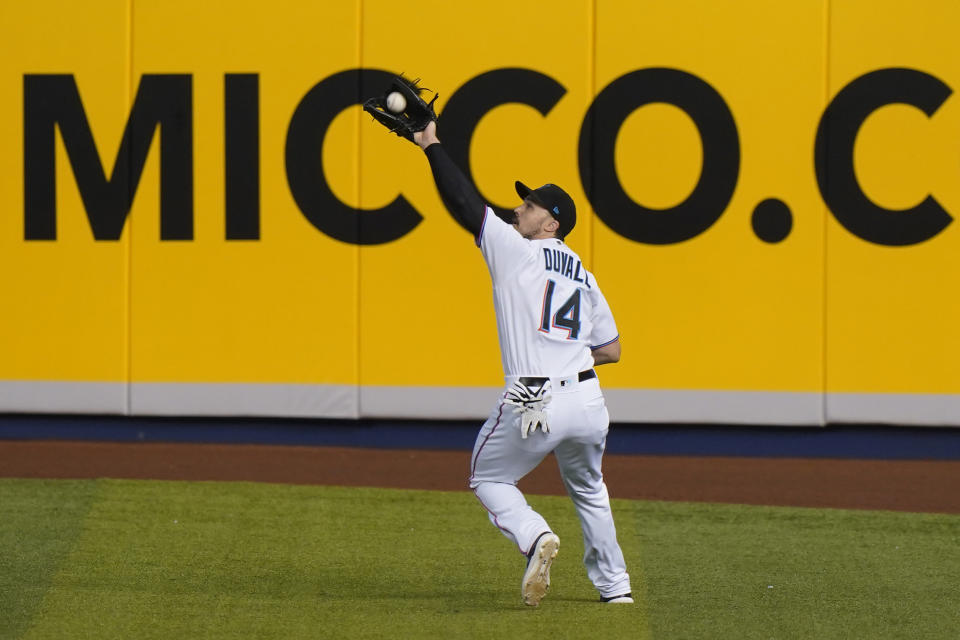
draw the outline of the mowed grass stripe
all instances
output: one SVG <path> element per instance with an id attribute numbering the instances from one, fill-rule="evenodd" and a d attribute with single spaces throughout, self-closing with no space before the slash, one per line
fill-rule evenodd
<path id="1" fill-rule="evenodd" d="M 96 497 L 99 487 L 96 481 L 53 481 L 4 479 L 0 483 L 0 638 L 16 638 L 25 632 L 38 609 L 55 575 L 80 534 L 85 515 Z"/>
<path id="2" fill-rule="evenodd" d="M 262 484 L 102 481 L 98 499 L 90 508 L 80 537 L 56 577 L 24 638 L 176 638 L 497 637 L 588 636 L 610 623 L 611 637 L 646 637 L 643 607 L 612 609 L 600 606 L 580 564 L 579 524 L 569 504 L 558 498 L 537 498 L 556 529 L 565 533 L 560 562 L 554 568 L 552 594 L 538 611 L 520 605 L 519 584 L 524 558 L 486 522 L 485 514 L 470 494 L 313 487 Z"/>
<path id="3" fill-rule="evenodd" d="M 960 625 L 960 516 L 888 512 L 695 504 L 633 503 L 637 539 L 643 554 L 652 631 L 655 638 L 956 638 Z"/>

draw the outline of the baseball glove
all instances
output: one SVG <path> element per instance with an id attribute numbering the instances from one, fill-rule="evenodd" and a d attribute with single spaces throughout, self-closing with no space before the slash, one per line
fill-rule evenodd
<path id="1" fill-rule="evenodd" d="M 430 122 L 438 119 L 433 107 L 438 95 L 437 93 L 428 104 L 421 97 L 421 93 L 426 90 L 418 85 L 420 78 L 411 81 L 401 75 L 395 77 L 388 88 L 382 95 L 366 100 L 363 105 L 363 109 L 372 115 L 374 119 L 394 133 L 414 143 L 413 134 L 424 130 Z M 390 110 L 387 105 L 387 97 L 394 92 L 400 93 L 406 101 L 406 107 L 401 111 L 396 113 Z"/>

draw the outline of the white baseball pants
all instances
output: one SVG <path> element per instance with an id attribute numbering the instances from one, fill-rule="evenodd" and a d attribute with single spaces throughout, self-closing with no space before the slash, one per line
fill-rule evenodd
<path id="1" fill-rule="evenodd" d="M 552 530 L 544 518 L 530 507 L 516 485 L 519 480 L 535 468 L 551 450 L 555 454 L 564 485 L 575 506 L 582 528 L 585 552 L 583 559 L 588 576 L 603 598 L 620 595 L 631 590 L 623 555 L 618 543 L 607 490 L 602 477 L 601 462 L 610 421 L 598 380 L 594 378 L 560 388 L 559 384 L 552 384 L 552 399 L 546 408 L 550 432 L 532 431 L 525 440 L 520 435 L 520 408 L 501 401 L 491 413 L 478 434 L 471 459 L 470 487 L 486 510 L 492 523 L 526 555 L 540 533 Z"/>

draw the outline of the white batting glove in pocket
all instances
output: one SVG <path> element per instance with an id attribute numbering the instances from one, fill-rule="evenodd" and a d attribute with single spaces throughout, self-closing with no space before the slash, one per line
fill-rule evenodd
<path id="1" fill-rule="evenodd" d="M 519 407 L 521 412 L 521 438 L 526 439 L 531 431 L 535 431 L 539 427 L 545 434 L 550 432 L 546 411 L 546 405 L 551 401 L 550 384 L 548 379 L 540 388 L 533 388 L 518 381 L 505 394 L 504 402 Z"/>

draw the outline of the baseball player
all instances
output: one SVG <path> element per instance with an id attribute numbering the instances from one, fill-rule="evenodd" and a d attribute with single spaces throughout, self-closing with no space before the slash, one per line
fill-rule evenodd
<path id="1" fill-rule="evenodd" d="M 630 580 L 617 538 L 601 464 L 610 419 L 594 367 L 620 360 L 619 337 L 612 313 L 594 277 L 563 240 L 576 224 L 575 206 L 569 195 L 552 183 L 533 190 L 518 181 L 514 186 L 522 201 L 509 221 L 501 220 L 482 200 L 460 169 L 456 167 L 438 140 L 432 106 L 422 102 L 415 84 L 410 95 L 397 82 L 393 88 L 404 94 L 407 112 L 399 121 L 382 114 L 386 99 L 369 100 L 364 108 L 395 132 L 415 142 L 424 151 L 445 205 L 472 232 L 490 271 L 506 387 L 478 435 L 470 461 L 469 485 L 495 525 L 527 558 L 520 591 L 524 604 L 537 607 L 549 588 L 551 566 L 561 542 L 544 518 L 529 506 L 516 484 L 553 451 L 564 483 L 575 507 L 582 526 L 587 574 L 605 603 L 632 603 Z M 428 111 L 413 123 L 424 106 Z"/>

